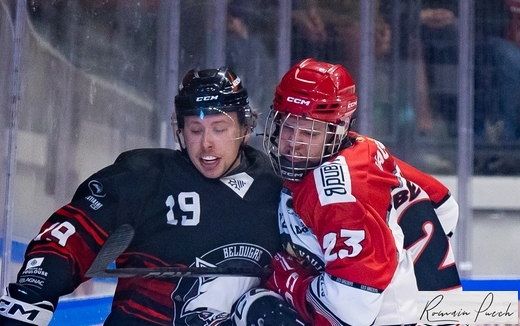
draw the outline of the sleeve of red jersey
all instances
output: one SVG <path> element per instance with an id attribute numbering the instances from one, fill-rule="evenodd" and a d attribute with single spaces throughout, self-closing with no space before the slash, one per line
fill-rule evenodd
<path id="1" fill-rule="evenodd" d="M 405 162 L 394 157 L 396 163 L 401 171 L 404 178 L 415 183 L 428 194 L 434 206 L 437 215 L 441 223 L 446 234 L 450 235 L 454 232 L 458 219 L 459 214 L 458 209 L 458 205 L 447 187 L 437 179 L 430 175 L 421 171 Z"/>
<path id="2" fill-rule="evenodd" d="M 396 163 L 400 169 L 404 178 L 413 182 L 420 186 L 424 190 L 425 190 L 430 198 L 437 207 L 444 202 L 450 194 L 449 195 L 449 190 L 445 185 L 435 178 L 429 174 L 425 173 L 403 161 L 399 159 L 394 157 Z"/>

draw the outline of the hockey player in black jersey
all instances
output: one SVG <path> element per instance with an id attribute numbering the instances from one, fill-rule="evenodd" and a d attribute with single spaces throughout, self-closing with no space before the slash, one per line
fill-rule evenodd
<path id="1" fill-rule="evenodd" d="M 0 325 L 48 325 L 60 297 L 70 293 L 86 280 L 85 273 L 112 231 L 124 224 L 132 226 L 135 232 L 132 242 L 116 261 L 117 267 L 164 267 L 168 266 L 265 268 L 275 253 L 281 249 L 277 220 L 277 210 L 281 181 L 274 173 L 265 155 L 246 144 L 255 125 L 256 115 L 249 106 L 247 93 L 238 76 L 223 66 L 219 69 L 191 70 L 184 78 L 175 99 L 175 111 L 172 122 L 181 149 L 137 149 L 122 153 L 113 164 L 95 173 L 80 185 L 69 203 L 59 209 L 44 223 L 39 234 L 30 242 L 16 282 L 9 284 L 7 293 L 1 298 Z M 257 288 L 262 285 L 259 277 L 226 277 L 172 278 L 119 278 L 110 314 L 103 325 L 302 325 L 294 311 L 274 292 Z"/>

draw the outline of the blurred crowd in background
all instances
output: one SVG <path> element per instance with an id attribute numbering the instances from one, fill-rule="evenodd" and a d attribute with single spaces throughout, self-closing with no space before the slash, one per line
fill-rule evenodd
<path id="1" fill-rule="evenodd" d="M 261 114 L 255 133 L 260 134 L 279 79 L 289 66 L 307 57 L 344 65 L 356 81 L 358 94 L 363 92 L 363 59 L 373 67 L 371 99 L 361 97 L 357 114 L 369 111 L 370 136 L 382 141 L 392 153 L 430 174 L 451 177 L 458 173 L 460 94 L 459 66 L 461 28 L 468 17 L 458 12 L 463 0 L 177 0 L 0 0 L 0 127 L 0 184 L 0 211 L 5 213 L 0 229 L 5 234 L 13 233 L 13 270 L 17 269 L 30 236 L 36 234 L 44 218 L 65 202 L 78 184 L 95 171 L 111 163 L 121 151 L 141 147 L 175 147 L 169 119 L 180 78 L 190 69 L 226 64 L 241 77 L 250 95 L 251 103 Z M 472 38 L 467 40 L 471 46 L 471 105 L 463 108 L 471 115 L 472 156 L 472 176 L 496 177 L 511 186 L 520 174 L 520 0 L 474 0 L 471 18 Z M 515 249 L 518 230 L 517 204 L 507 198 L 505 204 L 480 206 L 479 223 L 475 223 L 474 238 L 510 239 L 506 241 L 475 242 L 475 251 L 489 256 L 473 265 L 487 273 L 508 273 L 519 270 L 509 255 L 512 250 L 497 247 L 509 246 Z M 366 31 L 367 4 L 373 5 L 373 33 Z M 362 59 L 362 44 L 373 43 L 373 56 Z M 250 143 L 260 149 L 262 137 L 254 137 Z M 515 192 L 501 186 L 494 186 L 509 194 Z M 362 124 L 354 123 L 354 131 Z"/>
<path id="2" fill-rule="evenodd" d="M 432 173 L 453 174 L 456 166 L 452 152 L 457 131 L 458 0 L 393 0 L 378 1 L 375 22 L 375 58 L 376 69 L 373 123 L 376 136 L 392 143 L 391 149 Z M 154 99 L 157 95 L 158 44 L 160 27 L 161 0 L 134 0 L 128 1 L 108 0 L 46 1 L 30 0 L 29 15 L 37 32 L 73 64 L 84 71 L 124 85 L 140 96 Z M 474 173 L 486 175 L 514 175 L 520 172 L 520 158 L 515 154 L 520 147 L 520 1 L 515 0 L 475 1 L 474 24 L 474 136 L 475 146 Z M 264 112 L 268 109 L 276 81 L 278 1 L 227 1 L 226 64 L 243 77 L 254 101 Z M 291 24 L 290 61 L 294 63 L 306 57 L 343 64 L 359 81 L 360 39 L 367 36 L 360 34 L 360 0 L 293 0 L 290 14 Z M 204 67 L 206 52 L 202 48 L 211 41 L 208 31 L 213 13 L 208 1 L 180 1 L 179 75 L 193 67 Z M 402 143 L 413 143 L 403 148 L 415 148 L 420 151 L 405 152 L 400 148 Z"/>

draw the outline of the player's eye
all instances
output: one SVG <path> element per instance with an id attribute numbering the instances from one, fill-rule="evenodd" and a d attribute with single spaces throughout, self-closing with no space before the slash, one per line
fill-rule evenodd
<path id="1" fill-rule="evenodd" d="M 309 138 L 311 137 L 315 137 L 319 134 L 317 132 L 309 131 L 311 130 L 303 129 L 305 130 L 300 130 L 301 135 Z"/>

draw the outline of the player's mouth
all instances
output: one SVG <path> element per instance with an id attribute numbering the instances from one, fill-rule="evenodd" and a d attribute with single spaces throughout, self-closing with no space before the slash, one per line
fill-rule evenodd
<path id="1" fill-rule="evenodd" d="M 215 156 L 209 155 L 205 155 L 207 156 L 202 156 L 200 159 L 201 165 L 205 167 L 206 168 L 213 168 L 218 165 L 218 164 L 220 161 L 220 159 Z"/>
<path id="2" fill-rule="evenodd" d="M 292 142 L 286 142 L 282 144 L 281 143 L 280 152 L 283 156 L 284 156 L 289 160 L 299 160 L 303 158 L 304 156 L 303 154 L 307 152 L 305 147 L 299 145 Z"/>
<path id="3" fill-rule="evenodd" d="M 289 153 L 291 154 L 283 154 L 284 157 L 289 161 L 295 163 L 303 161 L 307 158 L 303 156 L 302 157 L 300 153 L 294 152 Z"/>

